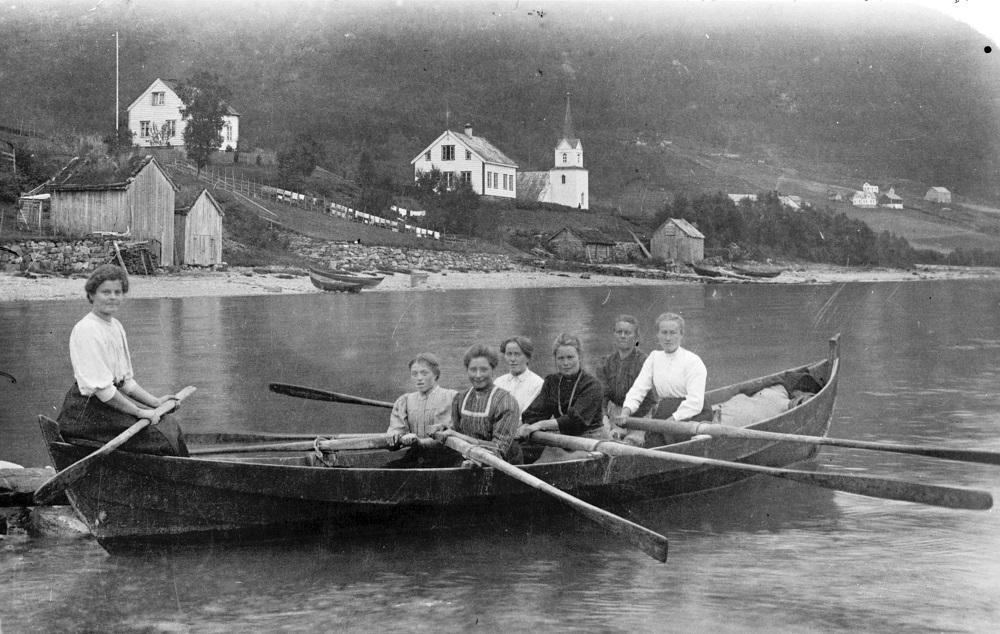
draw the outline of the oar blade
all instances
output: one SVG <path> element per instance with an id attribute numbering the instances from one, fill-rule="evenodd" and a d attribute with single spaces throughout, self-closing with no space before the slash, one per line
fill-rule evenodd
<path id="1" fill-rule="evenodd" d="M 992 507 L 993 501 L 990 493 L 980 490 L 912 482 L 869 476 L 780 469 L 771 475 L 822 487 L 872 497 L 917 503 L 948 508 L 972 510 L 986 510 Z"/>

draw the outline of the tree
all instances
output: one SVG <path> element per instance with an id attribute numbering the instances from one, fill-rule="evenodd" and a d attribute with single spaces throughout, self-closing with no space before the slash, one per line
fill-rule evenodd
<path id="1" fill-rule="evenodd" d="M 395 187 L 392 179 L 388 176 L 379 174 L 371 157 L 367 151 L 361 151 L 356 182 L 359 188 L 355 203 L 358 210 L 378 215 L 385 212 L 391 205 Z"/>
<path id="2" fill-rule="evenodd" d="M 307 134 L 299 134 L 291 144 L 279 151 L 277 155 L 278 169 L 282 182 L 287 182 L 297 177 L 309 176 L 317 165 L 323 162 L 325 158 L 325 150 L 323 145 Z"/>
<path id="3" fill-rule="evenodd" d="M 186 119 L 186 126 L 183 135 L 187 157 L 195 162 L 199 171 L 208 164 L 210 156 L 221 146 L 223 140 L 221 133 L 225 122 L 224 118 L 228 111 L 229 89 L 222 85 L 217 75 L 204 71 L 199 71 L 188 80 L 179 85 L 177 93 L 185 105 L 180 114 Z"/>

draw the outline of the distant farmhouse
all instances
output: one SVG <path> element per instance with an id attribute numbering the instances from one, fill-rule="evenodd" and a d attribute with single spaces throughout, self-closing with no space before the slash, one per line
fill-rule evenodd
<path id="1" fill-rule="evenodd" d="M 903 199 L 899 195 L 895 193 L 894 188 L 890 187 L 886 193 L 879 196 L 879 206 L 887 208 L 898 209 L 903 209 Z"/>
<path id="2" fill-rule="evenodd" d="M 485 138 L 474 136 L 471 124 L 465 124 L 464 133 L 447 130 L 411 160 L 414 170 L 414 179 L 418 180 L 421 175 L 437 170 L 441 173 L 444 186 L 450 190 L 457 186 L 459 182 L 468 182 L 478 195 L 516 198 L 517 164 Z"/>
<path id="3" fill-rule="evenodd" d="M 174 212 L 177 187 L 152 156 L 134 156 L 122 161 L 95 162 L 88 159 L 75 158 L 43 186 L 50 195 L 50 217 L 54 232 L 76 235 L 90 234 L 97 232 L 122 234 L 133 240 L 154 242 L 158 247 L 150 250 L 159 257 L 160 266 L 174 265 Z"/>
<path id="4" fill-rule="evenodd" d="M 564 227 L 544 238 L 544 247 L 563 258 L 585 258 L 591 262 L 603 262 L 626 259 L 641 248 L 630 236 L 619 230 Z"/>
<path id="5" fill-rule="evenodd" d="M 692 263 L 701 261 L 704 257 L 704 235 L 688 222 L 682 219 L 670 218 L 654 231 L 650 241 L 650 251 L 652 256 L 667 261 L 679 263 Z"/>
<path id="6" fill-rule="evenodd" d="M 879 186 L 865 182 L 861 191 L 856 191 L 851 198 L 851 202 L 853 206 L 861 208 L 876 208 L 878 204 Z"/>
<path id="7" fill-rule="evenodd" d="M 567 99 L 562 138 L 557 142 L 554 152 L 554 166 L 545 172 L 526 172 L 518 174 L 518 199 L 551 203 L 581 209 L 589 209 L 589 171 L 584 167 L 582 141 L 574 135 L 573 130 L 569 98 Z"/>
<path id="8" fill-rule="evenodd" d="M 127 107 L 128 115 L 128 128 L 133 134 L 133 142 L 140 147 L 184 146 L 183 136 L 187 121 L 181 116 L 181 109 L 185 107 L 177 92 L 177 84 L 171 80 L 163 80 L 158 78 Z M 227 105 L 228 114 L 224 116 L 224 122 L 220 150 L 236 150 L 239 139 L 239 113 Z"/>
<path id="9" fill-rule="evenodd" d="M 952 203 L 952 196 L 950 191 L 944 187 L 936 186 L 930 188 L 925 195 L 925 200 L 940 203 Z"/>

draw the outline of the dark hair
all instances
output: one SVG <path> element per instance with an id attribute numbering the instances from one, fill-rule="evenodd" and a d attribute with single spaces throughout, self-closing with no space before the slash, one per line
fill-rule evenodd
<path id="1" fill-rule="evenodd" d="M 440 379 L 440 363 L 436 355 L 429 353 L 419 353 L 408 363 L 408 368 L 412 369 L 413 364 L 420 363 L 426 365 L 433 373 L 436 379 Z"/>
<path id="2" fill-rule="evenodd" d="M 487 359 L 491 367 L 495 369 L 499 363 L 499 354 L 492 348 L 483 344 L 473 344 L 466 352 L 463 359 L 464 365 L 467 369 L 472 359 L 482 357 Z"/>
<path id="3" fill-rule="evenodd" d="M 500 346 L 500 352 L 505 353 L 508 344 L 513 343 L 517 345 L 526 357 L 530 360 L 533 354 L 534 346 L 530 338 L 523 336 L 513 336 L 503 341 Z"/>
<path id="4" fill-rule="evenodd" d="M 577 336 L 565 333 L 560 333 L 555 340 L 553 346 L 553 355 L 555 355 L 559 347 L 566 346 L 574 347 L 579 355 L 582 355 L 582 346 L 580 340 Z"/>
<path id="5" fill-rule="evenodd" d="M 118 266 L 111 264 L 105 264 L 96 268 L 88 278 L 85 284 L 85 291 L 89 302 L 93 304 L 93 296 L 97 290 L 105 281 L 120 280 L 123 293 L 127 293 L 129 289 L 129 283 L 126 271 Z"/>

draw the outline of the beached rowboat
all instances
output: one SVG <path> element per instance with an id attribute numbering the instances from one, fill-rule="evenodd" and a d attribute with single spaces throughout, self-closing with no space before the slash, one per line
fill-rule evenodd
<path id="1" fill-rule="evenodd" d="M 310 274 L 323 280 L 338 282 L 344 282 L 360 284 L 364 287 L 373 287 L 378 285 L 384 278 L 384 276 L 377 276 L 364 273 L 349 271 L 338 271 L 309 266 Z"/>
<path id="2" fill-rule="evenodd" d="M 438 526 L 458 517 L 481 517 L 486 513 L 512 513 L 516 516 L 553 506 L 552 498 L 489 468 L 385 469 L 384 465 L 401 454 L 387 451 L 343 452 L 336 455 L 337 467 L 328 467 L 312 452 L 211 455 L 184 457 L 155 456 L 114 451 L 92 466 L 90 473 L 68 486 L 67 497 L 103 547 L 113 552 L 164 541 L 241 536 L 283 536 L 321 531 L 363 534 L 368 530 L 406 529 L 422 518 Z M 584 458 L 523 466 L 524 470 L 571 494 L 595 504 L 618 504 L 713 489 L 749 477 L 745 471 L 661 461 L 642 456 L 612 456 L 592 452 Z M 838 344 L 833 338 L 827 359 L 707 392 L 706 407 L 723 402 L 739 394 L 753 394 L 767 386 L 815 381 L 817 391 L 808 399 L 785 412 L 750 426 L 755 429 L 820 436 L 827 434 L 838 386 Z M 781 466 L 809 459 L 817 449 L 813 445 L 740 439 L 700 437 L 669 445 L 670 452 L 771 466 Z M 57 423 L 41 415 L 42 432 L 54 465 L 60 470 L 89 454 L 94 448 L 69 444 L 61 438 Z M 190 434 L 186 436 L 192 449 L 202 443 L 260 442 L 259 436 Z"/>
<path id="3" fill-rule="evenodd" d="M 323 277 L 310 270 L 310 281 L 315 287 L 325 291 L 358 293 L 362 289 L 364 285 L 360 283 L 336 280 Z"/>

